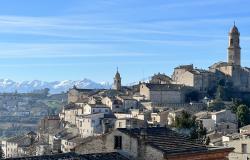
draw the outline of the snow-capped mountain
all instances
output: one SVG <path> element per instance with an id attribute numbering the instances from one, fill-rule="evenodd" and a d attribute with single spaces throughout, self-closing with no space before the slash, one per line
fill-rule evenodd
<path id="1" fill-rule="evenodd" d="M 65 92 L 70 88 L 71 88 L 75 85 L 80 88 L 91 89 L 107 89 L 111 88 L 111 86 L 108 82 L 104 82 L 98 83 L 93 81 L 89 79 L 77 80 L 68 80 L 58 81 L 48 82 L 37 80 L 30 81 L 16 82 L 12 80 L 8 79 L 0 79 L 0 91 L 1 93 L 6 92 L 15 92 L 15 91 L 24 93 L 31 92 L 35 90 L 41 89 L 48 88 L 50 89 L 50 93 L 56 93 Z"/>

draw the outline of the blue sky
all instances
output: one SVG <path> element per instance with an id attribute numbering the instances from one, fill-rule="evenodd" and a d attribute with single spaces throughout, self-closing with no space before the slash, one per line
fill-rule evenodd
<path id="1" fill-rule="evenodd" d="M 181 64 L 193 64 L 199 68 L 205 68 L 218 61 L 226 61 L 227 55 L 228 32 L 235 20 L 241 34 L 242 66 L 250 66 L 250 0 L 209 0 L 205 1 L 197 0 L 86 0 L 1 0 L 0 7 L 0 77 L 12 79 L 18 81 L 38 79 L 48 81 L 71 79 L 75 80 L 89 78 L 98 82 L 103 81 L 111 81 L 118 65 L 124 84 L 140 80 L 157 72 L 163 72 L 171 76 L 173 68 Z"/>

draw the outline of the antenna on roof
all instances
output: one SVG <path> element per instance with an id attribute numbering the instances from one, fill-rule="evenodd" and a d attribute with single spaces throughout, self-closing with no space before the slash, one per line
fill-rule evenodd
<path id="1" fill-rule="evenodd" d="M 144 68 L 142 71 L 143 76 L 142 74 L 143 77 L 141 78 L 143 78 L 142 81 L 145 82 L 144 72 Z"/>

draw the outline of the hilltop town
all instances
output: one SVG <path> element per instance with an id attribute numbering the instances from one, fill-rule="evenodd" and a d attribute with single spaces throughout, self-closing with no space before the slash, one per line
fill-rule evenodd
<path id="1" fill-rule="evenodd" d="M 118 159 L 122 160 L 133 159 L 141 160 L 146 159 L 156 160 L 167 159 L 173 160 L 196 159 L 209 160 L 228 159 L 232 160 L 250 158 L 249 146 L 250 142 L 250 116 L 249 112 L 250 100 L 250 68 L 241 66 L 240 32 L 234 24 L 228 34 L 227 62 L 216 62 L 207 69 L 198 69 L 193 64 L 181 65 L 175 68 L 171 76 L 160 73 L 154 74 L 148 82 L 141 82 L 132 86 L 122 86 L 122 73 L 117 69 L 114 78 L 112 89 L 83 89 L 73 86 L 67 93 L 67 101 L 58 114 L 52 114 L 44 116 L 37 125 L 37 129 L 2 141 L 2 152 L 6 159 L 45 159 L 95 159 Z"/>

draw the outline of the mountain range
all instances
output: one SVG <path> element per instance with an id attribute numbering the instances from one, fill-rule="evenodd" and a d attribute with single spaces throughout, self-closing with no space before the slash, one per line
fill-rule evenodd
<path id="1" fill-rule="evenodd" d="M 3 93 L 8 93 L 18 91 L 16 92 L 22 93 L 26 93 L 41 89 L 48 88 L 50 89 L 50 93 L 55 94 L 53 93 L 57 93 L 66 92 L 67 91 L 75 85 L 76 86 L 79 88 L 90 89 L 107 89 L 111 88 L 112 85 L 110 83 L 106 82 L 99 82 L 101 83 L 95 82 L 89 79 L 75 80 L 69 80 L 57 81 L 49 82 L 37 80 L 29 81 L 17 82 L 10 79 L 0 79 L 0 92 Z"/>

